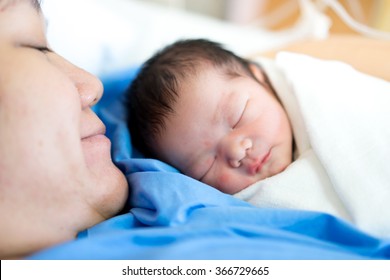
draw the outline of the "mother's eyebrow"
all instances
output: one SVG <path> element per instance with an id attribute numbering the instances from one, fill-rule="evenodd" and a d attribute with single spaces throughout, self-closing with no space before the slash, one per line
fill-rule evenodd
<path id="1" fill-rule="evenodd" d="M 38 11 L 41 12 L 41 1 L 39 0 L 30 0 L 31 5 Z"/>
<path id="2" fill-rule="evenodd" d="M 0 6 L 0 10 L 3 10 L 12 5 L 18 4 L 18 3 L 22 2 L 26 2 L 30 4 L 37 12 L 41 13 L 41 1 L 39 0 L 9 0 L 11 1 L 6 1 L 3 5 Z"/>

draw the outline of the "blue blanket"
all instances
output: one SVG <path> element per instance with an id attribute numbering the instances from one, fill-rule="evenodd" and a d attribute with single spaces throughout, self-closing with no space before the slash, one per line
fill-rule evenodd
<path id="1" fill-rule="evenodd" d="M 113 76 L 103 78 L 105 89 L 105 95 L 95 110 L 107 125 L 107 134 L 111 138 L 114 160 L 127 177 L 130 187 L 130 196 L 128 200 L 128 210 L 124 213 L 99 224 L 79 234 L 76 240 L 41 251 L 30 257 L 32 259 L 390 259 L 390 240 L 378 239 L 361 232 L 349 224 L 327 214 L 303 211 L 258 208 L 216 190 L 202 183 L 181 174 L 174 168 L 157 160 L 143 158 L 131 145 L 131 138 L 124 122 L 125 112 L 121 102 L 122 94 L 134 76 L 137 69 L 129 69 Z"/>

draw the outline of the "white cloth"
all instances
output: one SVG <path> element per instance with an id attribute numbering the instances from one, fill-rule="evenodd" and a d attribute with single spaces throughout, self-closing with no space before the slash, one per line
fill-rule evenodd
<path id="1" fill-rule="evenodd" d="M 336 61 L 324 61 L 304 55 L 288 53 L 279 53 L 274 63 L 264 59 L 260 61 L 267 73 L 290 118 L 297 148 L 296 160 L 282 173 L 260 181 L 239 192 L 235 196 L 262 207 L 278 207 L 293 208 L 326 212 L 348 220 L 364 231 L 380 237 L 390 237 L 390 86 L 389 82 L 361 73 L 344 63 Z"/>

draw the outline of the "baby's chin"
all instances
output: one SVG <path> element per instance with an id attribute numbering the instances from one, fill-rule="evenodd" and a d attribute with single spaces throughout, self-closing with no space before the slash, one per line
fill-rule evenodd
<path id="1" fill-rule="evenodd" d="M 221 184 L 221 181 L 219 181 L 220 185 L 214 187 L 224 193 L 233 195 L 238 193 L 243 190 L 260 181 L 277 175 L 284 171 L 291 163 L 291 162 L 287 160 L 283 161 L 274 161 L 270 162 L 263 167 L 260 173 L 259 173 L 254 176 L 240 177 L 240 183 L 236 183 L 232 184 L 231 180 L 225 180 L 226 184 Z"/>
<path id="2" fill-rule="evenodd" d="M 291 164 L 291 160 L 277 160 L 279 161 L 274 161 L 269 163 L 268 165 L 264 166 L 264 170 L 261 171 L 265 171 L 260 174 L 260 180 L 261 180 L 275 176 L 281 173 Z"/>
<path id="3" fill-rule="evenodd" d="M 234 186 L 220 186 L 218 189 L 223 192 L 228 194 L 233 195 L 249 187 L 255 183 L 261 180 L 261 178 L 252 177 L 248 177 L 247 180 L 241 180 L 242 183 L 240 184 L 234 184 Z"/>

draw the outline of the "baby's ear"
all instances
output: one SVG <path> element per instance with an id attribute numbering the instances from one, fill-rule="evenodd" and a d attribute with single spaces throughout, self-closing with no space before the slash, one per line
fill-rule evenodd
<path id="1" fill-rule="evenodd" d="M 249 66 L 250 71 L 251 71 L 254 76 L 259 82 L 263 84 L 266 83 L 266 79 L 262 69 L 256 64 L 254 63 L 250 63 Z"/>

